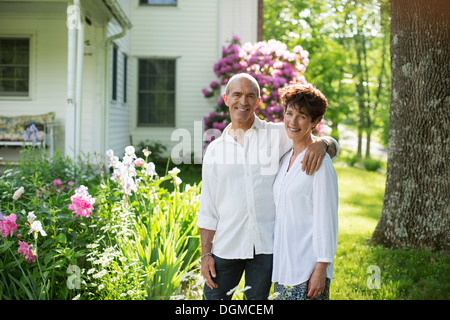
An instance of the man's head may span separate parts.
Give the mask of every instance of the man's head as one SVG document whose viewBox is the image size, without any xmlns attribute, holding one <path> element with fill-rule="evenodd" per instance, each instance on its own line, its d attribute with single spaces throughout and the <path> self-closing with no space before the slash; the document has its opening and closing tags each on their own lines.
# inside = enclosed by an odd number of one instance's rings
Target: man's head
<svg viewBox="0 0 450 320">
<path fill-rule="evenodd" d="M 253 124 L 254 118 L 254 113 L 260 102 L 260 90 L 259 85 L 253 77 L 247 74 L 243 73 L 232 76 L 226 87 L 225 93 L 223 96 L 224 100 L 230 111 L 230 117 L 234 126 L 244 128 L 248 128 Z"/>
</svg>

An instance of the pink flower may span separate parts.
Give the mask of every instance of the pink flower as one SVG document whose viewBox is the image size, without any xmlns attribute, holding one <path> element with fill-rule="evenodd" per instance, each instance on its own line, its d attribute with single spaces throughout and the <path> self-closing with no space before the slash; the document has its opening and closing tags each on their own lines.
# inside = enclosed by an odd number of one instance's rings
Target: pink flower
<svg viewBox="0 0 450 320">
<path fill-rule="evenodd" d="M 145 160 L 141 158 L 137 158 L 134 162 L 135 165 L 138 166 L 142 166 L 145 162 Z"/>
<path fill-rule="evenodd" d="M 75 183 L 73 181 L 69 181 L 68 184 L 69 186 L 73 186 Z"/>
<path fill-rule="evenodd" d="M 19 245 L 18 253 L 22 254 L 22 255 L 25 259 L 25 261 L 29 263 L 37 261 L 36 260 L 36 255 L 33 253 L 32 246 L 29 245 L 25 242 L 19 241 Z"/>
<path fill-rule="evenodd" d="M 55 179 L 54 181 L 53 179 L 53 184 L 54 186 L 58 186 L 62 184 L 62 181 L 59 179 Z"/>
<path fill-rule="evenodd" d="M 93 211 L 93 204 L 95 203 L 95 199 L 90 196 L 87 191 L 87 187 L 81 186 L 75 190 L 75 194 L 70 198 L 72 202 L 72 203 L 68 205 L 68 209 L 74 211 L 74 214 L 84 217 L 89 217 L 91 212 Z"/>
<path fill-rule="evenodd" d="M 16 200 L 20 198 L 24 192 L 24 188 L 22 187 L 21 187 L 14 193 L 13 198 L 15 200 Z"/>
<path fill-rule="evenodd" d="M 16 221 L 17 218 L 15 214 L 12 214 L 0 221 L 0 232 L 2 232 L 2 236 L 7 238 L 8 234 L 11 236 L 13 235 L 13 231 L 17 229 L 17 225 L 15 221 Z"/>
</svg>

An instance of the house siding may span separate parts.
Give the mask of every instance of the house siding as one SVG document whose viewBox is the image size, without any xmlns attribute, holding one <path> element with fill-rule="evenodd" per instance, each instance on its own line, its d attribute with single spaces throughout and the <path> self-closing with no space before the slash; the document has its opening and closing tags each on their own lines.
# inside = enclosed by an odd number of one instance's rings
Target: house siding
<svg viewBox="0 0 450 320">
<path fill-rule="evenodd" d="M 176 58 L 176 110 L 175 127 L 137 127 L 137 90 L 130 94 L 131 113 L 130 126 L 134 144 L 148 140 L 152 142 L 160 142 L 167 146 L 168 153 L 177 141 L 171 141 L 172 132 L 177 128 L 187 129 L 193 135 L 194 121 L 203 121 L 203 117 L 212 109 L 211 101 L 204 98 L 201 90 L 209 85 L 216 77 L 212 69 L 219 56 L 218 27 L 218 1 L 194 0 L 185 1 L 179 0 L 177 7 L 152 6 L 139 6 L 138 1 L 135 1 L 131 11 L 131 18 L 133 23 L 131 47 L 132 57 L 130 66 L 133 70 L 132 87 L 137 88 L 138 82 L 138 58 Z"/>
<path fill-rule="evenodd" d="M 202 88 L 208 88 L 211 81 L 218 80 L 213 71 L 213 66 L 221 56 L 222 48 L 236 34 L 240 36 L 243 42 L 256 40 L 257 0 L 240 1 L 228 0 L 213 1 L 209 0 L 178 0 L 178 7 L 150 6 L 139 6 L 139 0 L 133 2 L 130 15 L 134 26 L 131 31 L 132 73 L 132 88 L 137 88 L 137 80 L 138 74 L 137 66 L 139 58 L 176 58 L 176 114 L 175 127 L 138 127 L 137 122 L 137 89 L 130 96 L 130 126 L 133 142 L 136 144 L 143 141 L 160 142 L 167 146 L 167 154 L 170 155 L 172 148 L 180 142 L 178 135 L 173 136 L 175 141 L 170 140 L 175 129 L 186 129 L 192 141 L 183 140 L 188 148 L 198 156 L 200 150 L 195 146 L 201 145 L 203 130 L 196 136 L 199 130 L 194 130 L 194 126 L 199 124 L 203 127 L 203 118 L 214 110 L 215 103 L 218 97 L 207 99 L 203 97 Z"/>
<path fill-rule="evenodd" d="M 117 95 L 116 100 L 112 100 L 112 93 L 113 55 L 112 44 L 109 50 L 109 85 L 108 89 L 109 95 L 108 99 L 109 103 L 108 113 L 107 144 L 107 149 L 111 149 L 121 157 L 124 152 L 124 148 L 130 144 L 130 129 L 129 125 L 130 111 L 129 103 L 130 89 L 129 82 L 130 84 L 130 31 L 127 31 L 124 37 L 114 40 L 113 43 L 118 49 L 117 56 Z M 122 30 L 121 26 L 114 19 L 108 23 L 107 38 L 120 33 Z M 127 95 L 127 102 L 124 104 L 124 55 L 128 56 Z M 124 8 L 125 12 L 130 9 Z"/>
</svg>

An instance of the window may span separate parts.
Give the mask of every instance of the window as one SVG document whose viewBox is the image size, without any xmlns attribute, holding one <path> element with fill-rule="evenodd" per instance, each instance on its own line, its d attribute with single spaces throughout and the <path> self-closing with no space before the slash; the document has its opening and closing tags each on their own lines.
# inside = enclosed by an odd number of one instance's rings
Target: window
<svg viewBox="0 0 450 320">
<path fill-rule="evenodd" d="M 140 59 L 138 63 L 139 72 L 138 89 L 138 126 L 175 126 L 175 73 L 176 61 L 173 59 Z"/>
<path fill-rule="evenodd" d="M 172 6 L 176 6 L 177 4 L 177 0 L 140 0 L 140 4 L 143 5 L 159 5 Z"/>
<path fill-rule="evenodd" d="M 29 63 L 30 59 L 30 38 L 0 38 L 0 96 L 8 96 L 25 97 L 29 95 L 29 77 L 30 67 Z"/>
<path fill-rule="evenodd" d="M 118 49 L 114 44 L 113 47 L 113 55 L 112 60 L 113 58 L 112 65 L 112 100 L 115 101 L 117 100 L 117 63 Z"/>
</svg>

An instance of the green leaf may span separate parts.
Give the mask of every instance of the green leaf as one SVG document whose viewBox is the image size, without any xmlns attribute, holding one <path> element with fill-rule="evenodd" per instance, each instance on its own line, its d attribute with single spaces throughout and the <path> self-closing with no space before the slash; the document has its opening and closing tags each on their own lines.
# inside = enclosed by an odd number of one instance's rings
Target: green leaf
<svg viewBox="0 0 450 320">
<path fill-rule="evenodd" d="M 60 234 L 56 237 L 55 238 L 58 242 L 62 243 L 66 243 L 67 239 L 66 235 L 63 233 Z"/>
<path fill-rule="evenodd" d="M 51 260 L 53 258 L 53 254 L 54 253 L 50 252 L 44 257 L 44 261 L 45 265 L 49 265 L 48 264 Z"/>
</svg>

